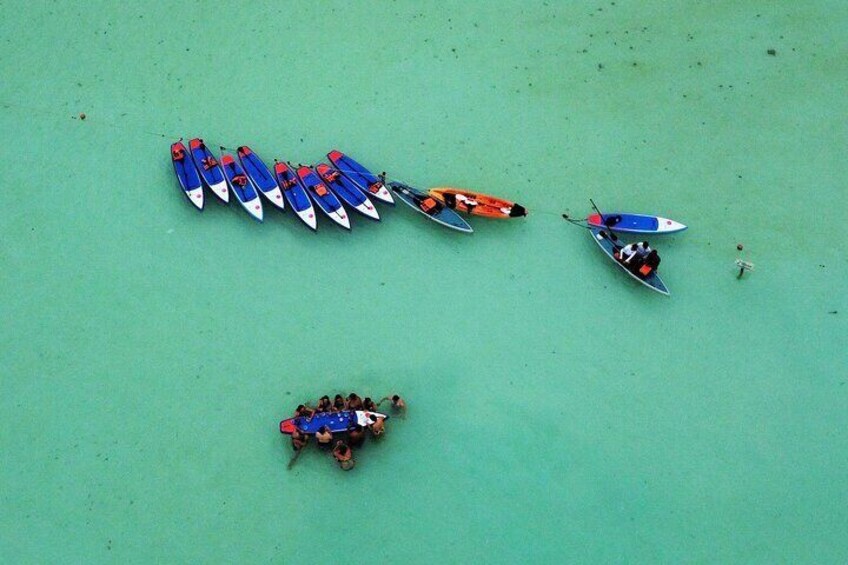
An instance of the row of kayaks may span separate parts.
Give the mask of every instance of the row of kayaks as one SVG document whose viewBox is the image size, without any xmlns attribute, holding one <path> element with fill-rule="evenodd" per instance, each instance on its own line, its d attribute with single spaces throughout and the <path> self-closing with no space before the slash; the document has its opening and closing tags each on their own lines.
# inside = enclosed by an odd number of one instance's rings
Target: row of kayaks
<svg viewBox="0 0 848 565">
<path fill-rule="evenodd" d="M 220 162 L 200 138 L 193 138 L 187 149 L 181 140 L 171 145 L 171 155 L 175 172 L 183 192 L 194 206 L 202 211 L 204 204 L 204 187 L 226 204 L 232 193 L 244 209 L 256 220 L 263 221 L 263 200 L 284 211 L 286 201 L 303 223 L 313 230 L 317 230 L 316 207 L 328 218 L 344 229 L 352 229 L 346 206 L 375 222 L 382 219 L 373 202 L 394 205 L 394 196 L 432 221 L 454 230 L 470 233 L 474 230 L 459 213 L 490 218 L 513 218 L 527 216 L 527 209 L 514 202 L 473 191 L 448 187 L 431 189 L 425 192 L 399 181 L 386 181 L 384 175 L 376 175 L 352 158 L 337 150 L 327 153 L 328 163 L 295 167 L 287 162 L 275 160 L 272 170 L 247 146 L 238 146 L 234 156 L 221 146 Z M 584 220 L 598 246 L 634 279 L 660 293 L 668 295 L 669 291 L 655 269 L 646 275 L 636 274 L 616 258 L 622 246 L 613 232 L 660 235 L 677 233 L 686 229 L 685 224 L 660 216 L 626 213 L 602 213 L 598 211 Z"/>
<path fill-rule="evenodd" d="M 271 170 L 249 146 L 238 146 L 234 156 L 221 147 L 220 161 L 199 137 L 190 140 L 188 149 L 181 140 L 171 145 L 171 156 L 176 176 L 188 200 L 201 211 L 204 206 L 204 187 L 224 203 L 229 203 L 230 192 L 247 212 L 260 223 L 264 218 L 263 200 L 282 211 L 287 203 L 304 224 L 313 230 L 317 230 L 316 207 L 327 217 L 344 229 L 352 229 L 346 206 L 375 222 L 381 219 L 373 201 L 394 205 L 393 194 L 406 204 L 435 222 L 451 229 L 469 233 L 474 230 L 457 212 L 489 218 L 509 218 L 526 216 L 526 208 L 507 200 L 471 191 L 453 188 L 438 188 L 425 192 L 398 181 L 385 182 L 384 177 L 374 174 L 352 158 L 337 150 L 327 153 L 328 163 L 319 163 L 311 167 L 303 165 L 296 167 L 287 162 L 276 160 Z"/>
</svg>

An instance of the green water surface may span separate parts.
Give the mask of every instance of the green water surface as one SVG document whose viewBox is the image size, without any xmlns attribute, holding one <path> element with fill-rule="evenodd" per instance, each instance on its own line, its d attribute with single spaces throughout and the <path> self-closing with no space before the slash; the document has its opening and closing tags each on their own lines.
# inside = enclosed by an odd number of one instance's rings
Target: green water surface
<svg viewBox="0 0 848 565">
<path fill-rule="evenodd" d="M 843 1 L 775 2 L 610 2 L 0 2 L 0 153 L 3 165 L 0 261 L 0 560 L 4 563 L 240 563 L 354 559 L 380 563 L 848 562 L 848 380 L 845 228 L 848 131 L 848 5 Z M 248 144 L 262 157 L 313 163 L 334 147 L 415 186 L 458 185 L 512 198 L 530 208 L 529 218 L 505 222 L 473 219 L 474 235 L 449 232 L 405 207 L 382 207 L 379 225 L 355 216 L 351 234 L 323 221 L 313 235 L 289 212 L 267 211 L 264 225 L 210 198 L 202 215 L 179 192 L 168 155 L 169 143 L 179 137 L 203 136 L 211 146 Z M 387 438 L 357 453 L 357 469 L 344 474 L 319 452 L 308 452 L 287 472 L 291 450 L 276 428 L 299 402 L 350 390 L 377 397 L 399 391 L 410 403 L 408 418 L 389 420 Z M 684 234 L 652 239 L 671 298 L 649 292 L 617 269 L 584 233 L 559 217 L 587 214 L 589 196 L 605 208 L 658 213 L 690 225 Z M 753 261 L 756 271 L 737 281 L 734 259 Z"/>
</svg>

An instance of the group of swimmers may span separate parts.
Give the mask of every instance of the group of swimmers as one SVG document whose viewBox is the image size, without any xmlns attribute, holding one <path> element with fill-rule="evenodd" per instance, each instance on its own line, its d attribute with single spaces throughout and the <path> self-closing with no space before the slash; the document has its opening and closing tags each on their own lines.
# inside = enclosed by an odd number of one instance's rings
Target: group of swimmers
<svg viewBox="0 0 848 565">
<path fill-rule="evenodd" d="M 372 414 L 368 414 L 369 423 L 365 426 L 357 423 L 344 432 L 335 434 L 326 426 L 322 426 L 314 433 L 316 442 L 319 448 L 330 451 L 342 470 L 351 470 L 355 465 L 352 448 L 363 446 L 366 436 L 366 429 L 376 439 L 381 437 L 385 432 L 385 418 Z M 321 397 L 314 408 L 304 403 L 296 408 L 294 417 L 310 420 L 318 414 L 351 411 L 376 412 L 383 402 L 390 401 L 394 413 L 404 413 L 406 409 L 405 401 L 398 395 L 387 396 L 376 402 L 369 397 L 362 398 L 354 392 L 345 397 L 337 393 L 332 401 L 327 395 Z M 309 435 L 301 430 L 296 425 L 291 434 L 292 449 L 296 452 L 289 464 L 290 469 L 309 440 Z"/>
</svg>

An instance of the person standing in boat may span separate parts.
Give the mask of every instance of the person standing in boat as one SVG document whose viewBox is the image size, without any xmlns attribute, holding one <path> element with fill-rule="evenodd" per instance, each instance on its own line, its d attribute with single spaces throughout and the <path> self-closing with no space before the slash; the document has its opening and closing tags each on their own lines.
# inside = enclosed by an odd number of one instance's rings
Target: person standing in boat
<svg viewBox="0 0 848 565">
<path fill-rule="evenodd" d="M 404 413 L 406 410 L 406 405 L 403 399 L 399 395 L 395 394 L 390 397 L 387 396 L 381 399 L 377 404 L 377 406 L 381 405 L 385 400 L 390 400 L 392 405 L 392 409 L 396 412 Z"/>
</svg>

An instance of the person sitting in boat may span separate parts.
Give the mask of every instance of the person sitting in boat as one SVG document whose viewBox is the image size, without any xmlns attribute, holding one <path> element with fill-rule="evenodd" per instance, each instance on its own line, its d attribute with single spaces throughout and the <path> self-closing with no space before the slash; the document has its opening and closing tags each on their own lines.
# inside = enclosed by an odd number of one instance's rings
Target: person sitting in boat
<svg viewBox="0 0 848 565">
<path fill-rule="evenodd" d="M 348 431 L 348 441 L 351 447 L 359 447 L 364 443 L 365 439 L 365 428 L 358 424 Z"/>
<path fill-rule="evenodd" d="M 292 447 L 295 452 L 299 451 L 305 447 L 308 441 L 308 435 L 304 433 L 299 429 L 295 427 L 291 435 Z"/>
<path fill-rule="evenodd" d="M 624 264 L 630 266 L 637 266 L 652 250 L 647 241 L 643 241 L 623 246 L 617 253 L 618 254 L 617 259 Z"/>
<path fill-rule="evenodd" d="M 363 409 L 370 412 L 377 412 L 377 405 L 370 397 L 366 397 L 363 401 Z"/>
<path fill-rule="evenodd" d="M 460 193 L 455 194 L 455 198 L 458 204 L 463 204 L 465 207 L 468 213 L 471 213 L 473 209 L 480 204 L 473 198 Z"/>
<path fill-rule="evenodd" d="M 320 448 L 328 449 L 332 445 L 333 435 L 327 426 L 321 426 L 315 434 L 316 442 Z"/>
<path fill-rule="evenodd" d="M 339 464 L 340 468 L 346 471 L 350 470 L 355 466 L 355 462 L 352 451 L 346 443 L 340 440 L 336 444 L 333 450 L 333 456 Z"/>
<path fill-rule="evenodd" d="M 361 410 L 363 405 L 362 399 L 355 393 L 350 393 L 347 399 L 347 410 Z"/>
<path fill-rule="evenodd" d="M 375 438 L 382 436 L 385 431 L 384 418 L 378 417 L 371 415 L 370 417 L 372 421 L 368 427 L 370 431 Z"/>
<path fill-rule="evenodd" d="M 334 398 L 333 405 L 333 411 L 340 412 L 346 410 L 346 405 L 344 397 L 343 398 L 340 394 L 336 394 Z"/>
</svg>

